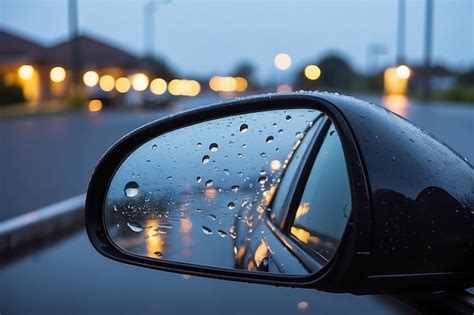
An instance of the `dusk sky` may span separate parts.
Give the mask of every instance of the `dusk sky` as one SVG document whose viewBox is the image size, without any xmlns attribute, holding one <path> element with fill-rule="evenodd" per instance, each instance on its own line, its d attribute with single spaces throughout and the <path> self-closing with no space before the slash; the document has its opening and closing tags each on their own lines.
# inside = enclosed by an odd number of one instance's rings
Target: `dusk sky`
<svg viewBox="0 0 474 315">
<path fill-rule="evenodd" d="M 260 1 L 255 3 L 248 1 L 206 1 L 176 0 L 156 10 L 154 27 L 156 31 L 155 50 L 157 55 L 164 56 L 182 75 L 205 74 L 225 74 L 232 70 L 238 62 L 245 60 L 253 62 L 257 66 L 260 78 L 268 78 L 275 74 L 272 58 L 279 52 L 288 52 L 293 59 L 292 71 L 304 64 L 315 61 L 328 52 L 337 52 L 346 56 L 355 68 L 362 70 L 367 69 L 366 51 L 369 44 L 383 44 L 388 53 L 380 57 L 379 65 L 390 65 L 395 62 L 396 40 L 397 0 L 337 1 Z M 95 36 L 140 55 L 144 53 L 143 28 L 143 16 L 145 0 L 127 1 L 79 0 L 79 21 L 81 33 Z M 474 67 L 474 0 L 435 0 L 433 52 L 435 63 L 442 63 L 461 70 Z M 16 32 L 49 45 L 65 39 L 68 35 L 67 20 L 67 0 L 0 0 L 0 27 Z M 425 0 L 407 0 L 407 24 L 406 55 L 409 62 L 421 62 L 423 55 L 423 43 Z"/>
</svg>

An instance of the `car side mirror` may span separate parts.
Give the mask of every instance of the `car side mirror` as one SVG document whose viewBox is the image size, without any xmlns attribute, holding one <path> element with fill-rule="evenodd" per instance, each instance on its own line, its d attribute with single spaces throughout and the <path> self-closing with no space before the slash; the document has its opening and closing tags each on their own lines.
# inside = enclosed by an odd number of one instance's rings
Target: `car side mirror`
<svg viewBox="0 0 474 315">
<path fill-rule="evenodd" d="M 311 287 L 331 292 L 375 293 L 462 288 L 472 285 L 474 268 L 472 166 L 446 147 L 405 120 L 382 108 L 348 97 L 325 93 L 295 93 L 283 95 L 269 95 L 233 101 L 186 112 L 145 125 L 122 138 L 103 156 L 92 176 L 86 199 L 86 222 L 88 235 L 93 245 L 101 254 L 121 262 L 162 270 L 232 280 L 298 287 Z"/>
</svg>

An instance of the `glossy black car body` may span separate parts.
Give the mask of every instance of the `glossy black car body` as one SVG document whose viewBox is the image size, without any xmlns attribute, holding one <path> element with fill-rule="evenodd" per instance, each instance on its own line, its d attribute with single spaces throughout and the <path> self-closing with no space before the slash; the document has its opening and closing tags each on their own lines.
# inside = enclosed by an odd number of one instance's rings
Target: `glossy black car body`
<svg viewBox="0 0 474 315">
<path fill-rule="evenodd" d="M 290 286 L 310 287 L 337 292 L 368 293 L 447 290 L 451 288 L 458 289 L 472 285 L 474 260 L 472 238 L 474 229 L 472 184 L 473 174 L 472 166 L 452 151 L 407 121 L 384 109 L 349 97 L 325 93 L 297 93 L 284 95 L 267 95 L 220 104 L 184 113 L 149 124 L 128 135 L 111 148 L 97 166 L 89 187 L 86 205 L 86 219 L 89 238 L 97 250 L 108 257 L 119 261 L 157 269 L 225 279 Z M 102 215 L 102 203 L 109 181 L 118 165 L 135 148 L 151 138 L 183 126 L 207 120 L 242 113 L 280 108 L 312 108 L 322 111 L 333 121 L 341 138 L 350 176 L 353 209 L 343 240 L 334 258 L 317 272 L 303 277 L 253 274 L 164 261 L 127 255 L 112 244 L 105 233 Z M 294 211 L 297 200 L 293 198 L 289 206 Z M 301 183 L 297 183 L 295 191 L 301 190 Z"/>
</svg>

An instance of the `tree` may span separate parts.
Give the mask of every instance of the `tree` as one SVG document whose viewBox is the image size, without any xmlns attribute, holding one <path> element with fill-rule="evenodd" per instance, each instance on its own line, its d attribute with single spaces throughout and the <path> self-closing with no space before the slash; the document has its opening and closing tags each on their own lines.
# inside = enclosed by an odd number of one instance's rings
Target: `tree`
<svg viewBox="0 0 474 315">
<path fill-rule="evenodd" d="M 354 86 L 357 76 L 357 75 L 349 64 L 342 56 L 331 54 L 314 63 L 321 69 L 321 76 L 316 80 L 310 80 L 306 78 L 304 72 L 306 65 L 301 68 L 297 73 L 297 77 L 295 81 L 295 89 L 305 89 L 309 90 L 320 89 L 349 90 Z"/>
</svg>

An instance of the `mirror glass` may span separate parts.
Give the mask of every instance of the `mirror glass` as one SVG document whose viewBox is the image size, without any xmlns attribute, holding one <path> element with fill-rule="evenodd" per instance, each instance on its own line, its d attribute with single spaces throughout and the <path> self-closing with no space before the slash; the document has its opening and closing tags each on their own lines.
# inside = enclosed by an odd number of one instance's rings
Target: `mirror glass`
<svg viewBox="0 0 474 315">
<path fill-rule="evenodd" d="M 284 239 L 284 235 L 292 234 L 282 232 L 272 218 L 271 201 L 290 164 L 296 170 L 321 130 L 326 117 L 316 110 L 304 109 L 280 109 L 232 116 L 211 120 L 180 128 L 154 138 L 135 149 L 118 168 L 109 186 L 104 206 L 104 218 L 108 234 L 113 243 L 122 250 L 131 254 L 162 260 L 230 269 L 301 275 L 314 271 L 314 266 L 308 265 Z M 294 174 L 286 176 L 296 180 Z M 282 190 L 292 186 L 287 184 Z"/>
</svg>

